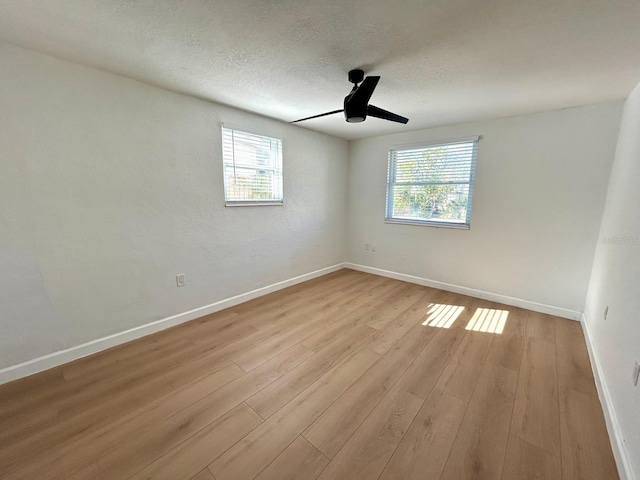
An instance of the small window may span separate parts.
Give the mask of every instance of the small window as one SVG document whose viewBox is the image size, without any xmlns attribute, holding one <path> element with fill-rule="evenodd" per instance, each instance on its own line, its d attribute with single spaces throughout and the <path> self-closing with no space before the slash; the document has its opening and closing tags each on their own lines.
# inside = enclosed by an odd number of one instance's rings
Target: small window
<svg viewBox="0 0 640 480">
<path fill-rule="evenodd" d="M 283 201 L 283 176 L 282 143 L 280 139 L 257 135 L 229 128 L 222 126 L 224 181 L 225 200 L 227 206 L 258 205 L 281 205 Z"/>
<path fill-rule="evenodd" d="M 396 223 L 404 223 L 469 229 L 477 153 L 478 136 L 471 139 L 458 140 L 454 142 L 391 150 L 389 155 L 386 214 L 386 221 Z"/>
</svg>

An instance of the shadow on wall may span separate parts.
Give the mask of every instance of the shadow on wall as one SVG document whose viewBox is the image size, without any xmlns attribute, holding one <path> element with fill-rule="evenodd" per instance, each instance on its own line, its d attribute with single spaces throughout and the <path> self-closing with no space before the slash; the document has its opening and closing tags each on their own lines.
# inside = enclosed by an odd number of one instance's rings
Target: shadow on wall
<svg viewBox="0 0 640 480">
<path fill-rule="evenodd" d="M 57 314 L 47 292 L 43 276 L 37 262 L 27 250 L 11 246 L 3 246 L 0 250 L 0 281 L 3 286 L 0 290 L 0 358 L 0 368 L 8 367 L 69 346 L 70 340 L 68 330 Z"/>
</svg>

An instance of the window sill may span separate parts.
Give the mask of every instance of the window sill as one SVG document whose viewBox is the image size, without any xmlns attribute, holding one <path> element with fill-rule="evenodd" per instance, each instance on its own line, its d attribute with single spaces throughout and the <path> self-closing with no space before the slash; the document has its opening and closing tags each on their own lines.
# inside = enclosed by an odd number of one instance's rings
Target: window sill
<svg viewBox="0 0 640 480">
<path fill-rule="evenodd" d="M 273 201 L 257 202 L 230 202 L 229 201 L 225 202 L 225 207 L 241 207 L 264 206 L 282 206 L 285 204 L 282 202 Z"/>
<path fill-rule="evenodd" d="M 427 227 L 446 228 L 464 230 L 470 230 L 470 224 L 443 223 L 445 222 L 432 222 L 415 220 L 384 219 L 384 223 L 391 224 L 398 224 L 420 226 Z"/>
</svg>

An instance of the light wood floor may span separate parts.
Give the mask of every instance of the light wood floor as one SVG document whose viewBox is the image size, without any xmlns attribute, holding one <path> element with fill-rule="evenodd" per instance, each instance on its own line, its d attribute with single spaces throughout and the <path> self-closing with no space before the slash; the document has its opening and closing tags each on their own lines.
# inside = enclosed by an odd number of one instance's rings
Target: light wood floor
<svg viewBox="0 0 640 480">
<path fill-rule="evenodd" d="M 579 323 L 359 272 L 342 270 L 50 371 L 0 387 L 0 479 L 164 479 L 168 480 L 407 479 L 553 479 L 610 480 L 618 478 Z"/>
</svg>

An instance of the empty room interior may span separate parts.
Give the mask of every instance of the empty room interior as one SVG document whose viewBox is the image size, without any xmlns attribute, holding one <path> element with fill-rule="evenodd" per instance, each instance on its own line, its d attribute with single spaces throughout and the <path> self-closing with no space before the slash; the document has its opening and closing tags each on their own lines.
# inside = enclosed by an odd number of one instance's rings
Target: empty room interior
<svg viewBox="0 0 640 480">
<path fill-rule="evenodd" d="M 199 0 L 0 0 L 0 479 L 93 480 L 400 480 L 640 480 L 640 48 L 640 3 L 636 0 L 425 1 Z"/>
</svg>

